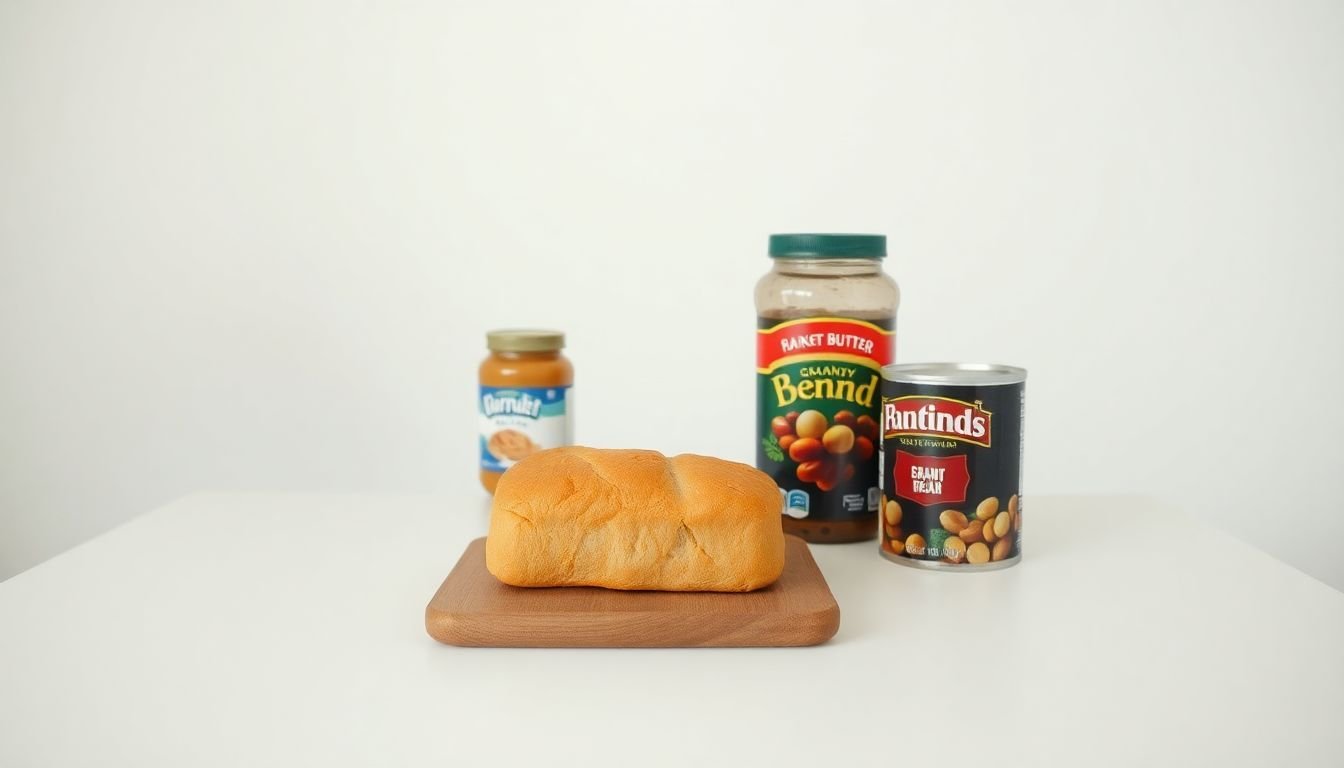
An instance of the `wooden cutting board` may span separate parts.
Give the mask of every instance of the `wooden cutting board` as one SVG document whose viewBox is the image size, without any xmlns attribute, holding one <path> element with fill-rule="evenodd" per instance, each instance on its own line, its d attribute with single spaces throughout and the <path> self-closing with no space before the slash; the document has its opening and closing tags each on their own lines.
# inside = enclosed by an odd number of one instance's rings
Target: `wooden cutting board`
<svg viewBox="0 0 1344 768">
<path fill-rule="evenodd" d="M 818 645 L 832 637 L 839 627 L 839 608 L 803 539 L 786 535 L 786 564 L 781 578 L 768 588 L 748 593 L 624 591 L 588 587 L 520 588 L 499 583 L 485 568 L 485 538 L 473 541 L 426 607 L 426 629 L 431 636 L 444 643 L 461 646 L 519 647 L 741 647 Z"/>
</svg>

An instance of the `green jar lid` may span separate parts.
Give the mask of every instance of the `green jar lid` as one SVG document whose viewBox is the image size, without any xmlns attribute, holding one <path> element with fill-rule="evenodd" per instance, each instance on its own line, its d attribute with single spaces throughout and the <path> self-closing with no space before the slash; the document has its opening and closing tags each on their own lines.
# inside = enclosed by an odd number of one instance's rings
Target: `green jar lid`
<svg viewBox="0 0 1344 768">
<path fill-rule="evenodd" d="M 564 334 L 558 331 L 534 329 L 506 329 L 487 332 L 487 348 L 492 351 L 515 352 L 534 352 L 555 351 L 564 347 Z"/>
<path fill-rule="evenodd" d="M 769 238 L 769 254 L 770 258 L 827 259 L 882 259 L 886 257 L 886 236 L 869 234 L 833 234 L 807 233 L 803 234 L 772 234 Z"/>
</svg>

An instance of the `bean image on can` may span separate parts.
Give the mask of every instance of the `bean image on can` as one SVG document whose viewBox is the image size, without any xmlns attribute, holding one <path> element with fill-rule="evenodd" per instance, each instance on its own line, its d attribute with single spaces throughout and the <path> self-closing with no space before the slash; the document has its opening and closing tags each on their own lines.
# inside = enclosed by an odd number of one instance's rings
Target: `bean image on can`
<svg viewBox="0 0 1344 768">
<path fill-rule="evenodd" d="M 882 529 L 880 551 L 887 559 L 914 567 L 963 571 L 993 570 L 1020 562 L 1023 528 L 1022 460 L 1026 370 L 993 364 L 922 363 L 889 365 L 882 369 L 880 444 Z"/>
</svg>

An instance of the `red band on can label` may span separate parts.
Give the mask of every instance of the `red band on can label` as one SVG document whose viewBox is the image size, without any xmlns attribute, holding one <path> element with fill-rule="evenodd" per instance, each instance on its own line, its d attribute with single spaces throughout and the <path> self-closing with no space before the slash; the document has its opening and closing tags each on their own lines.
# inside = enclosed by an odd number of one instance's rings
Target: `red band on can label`
<svg viewBox="0 0 1344 768">
<path fill-rule="evenodd" d="M 895 495 L 925 506 L 965 502 L 970 476 L 965 455 L 939 456 L 920 456 L 897 449 L 892 486 Z"/>
</svg>

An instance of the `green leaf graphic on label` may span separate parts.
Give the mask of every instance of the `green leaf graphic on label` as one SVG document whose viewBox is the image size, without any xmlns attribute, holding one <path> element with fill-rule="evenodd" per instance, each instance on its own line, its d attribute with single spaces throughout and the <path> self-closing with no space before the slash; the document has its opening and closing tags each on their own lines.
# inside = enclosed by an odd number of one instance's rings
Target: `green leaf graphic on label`
<svg viewBox="0 0 1344 768">
<path fill-rule="evenodd" d="M 776 435 L 772 434 L 767 438 L 763 438 L 762 443 L 766 454 L 772 461 L 781 462 L 784 458 L 784 454 Z"/>
<path fill-rule="evenodd" d="M 940 528 L 934 528 L 930 533 L 927 544 L 929 549 L 929 553 L 932 557 L 936 551 L 940 557 L 945 542 L 951 535 L 947 530 Z"/>
</svg>

